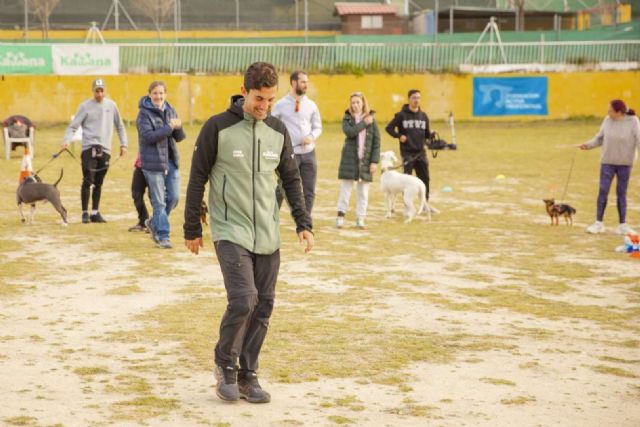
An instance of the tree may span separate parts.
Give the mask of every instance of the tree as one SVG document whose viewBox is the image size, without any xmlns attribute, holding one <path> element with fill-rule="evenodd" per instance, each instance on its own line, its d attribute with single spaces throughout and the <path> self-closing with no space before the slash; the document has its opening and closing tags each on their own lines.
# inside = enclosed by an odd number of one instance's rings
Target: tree
<svg viewBox="0 0 640 427">
<path fill-rule="evenodd" d="M 176 0 L 137 0 L 133 2 L 134 7 L 151 19 L 157 32 L 159 39 L 160 37 L 162 24 L 167 21 L 168 18 L 174 14 Z"/>
<path fill-rule="evenodd" d="M 525 27 L 525 0 L 509 0 L 509 4 L 510 4 L 512 8 L 517 10 L 517 25 L 515 29 L 517 31 L 524 31 Z"/>
<path fill-rule="evenodd" d="M 40 20 L 42 27 L 42 35 L 43 39 L 48 39 L 48 33 L 50 26 L 49 22 L 49 18 L 54 8 L 56 7 L 60 0 L 24 0 L 28 1 L 28 5 L 29 11 L 36 15 L 36 17 Z"/>
</svg>

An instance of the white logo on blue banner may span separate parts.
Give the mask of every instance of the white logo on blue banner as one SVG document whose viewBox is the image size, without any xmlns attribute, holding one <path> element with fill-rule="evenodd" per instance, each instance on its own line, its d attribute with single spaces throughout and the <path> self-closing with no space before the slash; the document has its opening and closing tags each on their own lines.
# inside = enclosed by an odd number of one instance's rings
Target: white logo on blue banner
<svg viewBox="0 0 640 427">
<path fill-rule="evenodd" d="M 60 75 L 115 75 L 119 73 L 119 46 L 105 45 L 53 45 L 52 48 L 54 73 Z"/>
<path fill-rule="evenodd" d="M 548 78 L 544 77 L 473 77 L 473 116 L 479 116 L 539 115 L 548 115 L 547 99 L 548 95 Z"/>
</svg>

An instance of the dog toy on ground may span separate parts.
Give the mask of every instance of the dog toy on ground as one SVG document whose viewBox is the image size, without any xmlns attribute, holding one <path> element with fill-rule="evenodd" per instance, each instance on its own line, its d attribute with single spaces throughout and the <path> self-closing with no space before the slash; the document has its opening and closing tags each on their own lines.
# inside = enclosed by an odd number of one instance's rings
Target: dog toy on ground
<svg viewBox="0 0 640 427">
<path fill-rule="evenodd" d="M 631 257 L 635 258 L 640 259 L 640 235 L 633 233 L 627 233 L 624 238 L 624 245 L 619 246 L 616 248 L 616 252 L 629 253 Z"/>
</svg>

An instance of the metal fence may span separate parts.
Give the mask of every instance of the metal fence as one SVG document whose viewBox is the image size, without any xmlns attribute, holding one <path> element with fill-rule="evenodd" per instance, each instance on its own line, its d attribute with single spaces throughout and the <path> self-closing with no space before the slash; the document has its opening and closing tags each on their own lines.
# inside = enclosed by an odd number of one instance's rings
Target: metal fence
<svg viewBox="0 0 640 427">
<path fill-rule="evenodd" d="M 281 44 L 130 44 L 120 45 L 120 68 L 122 73 L 146 73 L 150 72 L 211 74 L 243 72 L 250 63 L 261 60 L 271 62 L 280 70 L 304 69 L 313 72 L 340 73 L 385 72 L 436 72 L 454 70 L 461 64 L 486 65 L 503 63 L 500 47 L 503 47 L 508 64 L 583 64 L 603 62 L 640 62 L 640 41 L 628 41 L 505 43 L 501 45 L 488 43 L 479 45 L 472 43 L 448 44 L 389 44 L 379 43 Z"/>
</svg>

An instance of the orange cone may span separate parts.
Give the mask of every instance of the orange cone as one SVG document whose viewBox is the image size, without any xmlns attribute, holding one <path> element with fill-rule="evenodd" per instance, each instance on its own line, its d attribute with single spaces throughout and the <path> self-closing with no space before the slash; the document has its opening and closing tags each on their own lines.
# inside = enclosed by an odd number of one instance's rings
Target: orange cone
<svg viewBox="0 0 640 427">
<path fill-rule="evenodd" d="M 24 152 L 20 174 L 19 179 L 19 183 L 22 184 L 27 177 L 31 176 L 33 171 L 31 159 L 31 155 L 28 146 L 26 146 Z"/>
</svg>

